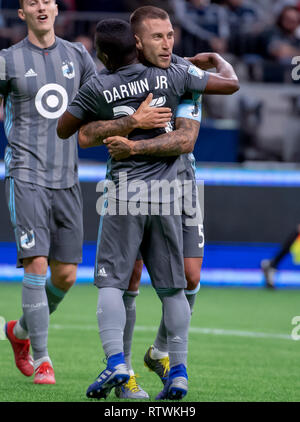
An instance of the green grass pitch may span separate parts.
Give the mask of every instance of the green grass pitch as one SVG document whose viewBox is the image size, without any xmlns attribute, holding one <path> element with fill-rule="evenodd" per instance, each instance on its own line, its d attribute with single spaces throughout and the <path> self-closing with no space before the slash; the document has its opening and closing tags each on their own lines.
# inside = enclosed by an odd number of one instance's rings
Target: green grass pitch
<svg viewBox="0 0 300 422">
<path fill-rule="evenodd" d="M 183 402 L 215 402 L 300 401 L 300 388 L 299 365 L 300 342 L 290 338 L 293 327 L 292 318 L 300 314 L 299 291 L 271 291 L 255 289 L 212 288 L 204 287 L 199 292 L 191 322 L 188 359 L 189 391 Z M 96 318 L 97 288 L 92 285 L 75 285 L 58 309 L 51 317 L 49 335 L 49 353 L 55 369 L 56 385 L 50 386 L 35 386 L 32 378 L 25 378 L 15 367 L 10 344 L 0 333 L 0 402 L 63 402 L 92 401 L 85 397 L 85 391 L 105 366 L 103 362 L 104 356 L 98 334 Z M 152 402 L 162 386 L 158 377 L 143 366 L 143 357 L 146 350 L 153 342 L 161 313 L 161 304 L 152 287 L 141 287 L 137 302 L 137 320 L 133 343 L 133 363 L 135 371 L 140 376 L 139 383 L 149 394 Z M 21 306 L 21 283 L 0 283 L 0 321 L 16 319 L 20 316 Z M 119 402 L 112 391 L 106 402 Z"/>
</svg>

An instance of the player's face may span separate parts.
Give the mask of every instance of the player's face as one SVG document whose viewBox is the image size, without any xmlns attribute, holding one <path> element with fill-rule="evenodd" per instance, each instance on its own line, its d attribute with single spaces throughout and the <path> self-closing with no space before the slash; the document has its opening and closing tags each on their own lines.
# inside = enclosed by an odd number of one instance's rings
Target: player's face
<svg viewBox="0 0 300 422">
<path fill-rule="evenodd" d="M 55 0 L 24 0 L 23 5 L 23 9 L 19 9 L 18 13 L 20 18 L 26 22 L 28 29 L 32 31 L 36 34 L 44 34 L 53 31 L 55 19 L 58 13 L 58 9 Z"/>
<path fill-rule="evenodd" d="M 137 44 L 137 49 L 146 60 L 155 66 L 163 68 L 168 68 L 171 62 L 171 58 L 174 42 L 174 31 L 171 23 L 169 20 L 155 19 L 145 19 L 142 23 L 138 34 L 135 35 Z"/>
</svg>

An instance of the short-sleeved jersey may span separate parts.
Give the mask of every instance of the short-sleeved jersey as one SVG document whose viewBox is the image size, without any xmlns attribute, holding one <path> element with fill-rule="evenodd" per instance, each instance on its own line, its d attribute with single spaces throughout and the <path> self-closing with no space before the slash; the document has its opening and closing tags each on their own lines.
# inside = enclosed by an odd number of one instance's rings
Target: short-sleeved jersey
<svg viewBox="0 0 300 422">
<path fill-rule="evenodd" d="M 195 158 L 193 153 L 186 154 L 181 154 L 181 162 L 182 166 L 180 166 L 179 172 L 184 179 L 187 180 L 191 179 L 194 180 L 195 178 Z M 188 92 L 184 94 L 183 99 L 187 99 L 192 100 L 195 104 L 195 112 L 200 113 L 200 119 L 201 117 L 201 107 L 199 110 L 199 105 L 201 106 L 202 99 L 202 95 L 196 96 L 192 93 Z M 176 64 L 181 64 L 186 65 L 191 63 L 179 56 L 172 54 L 172 62 Z M 196 97 L 197 101 L 194 101 Z"/>
<path fill-rule="evenodd" d="M 55 189 L 67 188 L 73 186 L 78 180 L 78 162 L 77 135 L 73 136 L 66 141 L 61 140 L 56 133 L 57 121 L 75 96 L 80 86 L 84 84 L 96 71 L 94 63 L 84 46 L 80 43 L 72 43 L 56 37 L 55 43 L 48 48 L 44 49 L 35 46 L 26 38 L 17 44 L 0 52 L 0 93 L 4 98 L 5 131 L 8 141 L 5 154 L 6 176 L 11 176 L 24 181 Z"/>
<path fill-rule="evenodd" d="M 69 112 L 76 117 L 85 121 L 98 120 L 110 120 L 134 113 L 150 92 L 153 93 L 152 105 L 168 107 L 172 109 L 172 120 L 166 129 L 136 130 L 129 135 L 130 139 L 135 141 L 152 138 L 166 132 L 173 130 L 176 110 L 182 95 L 187 91 L 194 92 L 203 92 L 206 86 L 208 74 L 192 65 L 179 65 L 172 64 L 167 70 L 155 67 L 146 67 L 142 63 L 121 67 L 117 72 L 109 75 L 101 74 L 94 76 L 81 88 L 73 101 L 68 108 Z M 118 161 L 110 159 L 108 176 L 113 180 L 118 190 L 118 176 L 120 172 L 126 172 L 127 182 L 144 180 L 151 190 L 151 180 L 165 180 L 171 182 L 177 178 L 178 168 L 178 157 L 154 157 L 142 155 L 136 155 L 124 160 Z"/>
</svg>

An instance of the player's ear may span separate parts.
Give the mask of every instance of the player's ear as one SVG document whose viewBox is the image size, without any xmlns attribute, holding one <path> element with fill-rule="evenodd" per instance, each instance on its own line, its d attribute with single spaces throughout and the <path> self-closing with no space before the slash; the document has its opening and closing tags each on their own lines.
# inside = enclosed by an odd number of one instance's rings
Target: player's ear
<svg viewBox="0 0 300 422">
<path fill-rule="evenodd" d="M 55 16 L 58 16 L 58 6 L 56 3 L 55 7 L 56 5 L 56 9 Z"/>
<path fill-rule="evenodd" d="M 134 37 L 136 41 L 136 47 L 138 50 L 142 50 L 143 48 L 141 40 L 139 36 L 135 34 Z"/>
<path fill-rule="evenodd" d="M 25 21 L 25 17 L 23 9 L 18 9 L 18 17 L 23 21 Z"/>
</svg>

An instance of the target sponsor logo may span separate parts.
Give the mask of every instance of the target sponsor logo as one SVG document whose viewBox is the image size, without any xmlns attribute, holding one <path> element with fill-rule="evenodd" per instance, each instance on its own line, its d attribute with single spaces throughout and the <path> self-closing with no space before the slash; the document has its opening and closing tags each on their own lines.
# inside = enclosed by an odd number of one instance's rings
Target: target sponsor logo
<svg viewBox="0 0 300 422">
<path fill-rule="evenodd" d="M 64 113 L 67 108 L 68 102 L 68 95 L 66 90 L 63 86 L 53 83 L 48 84 L 40 88 L 35 98 L 35 105 L 37 110 L 42 117 L 49 119 L 57 119 Z"/>
</svg>

